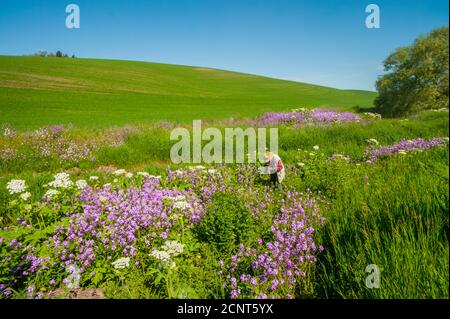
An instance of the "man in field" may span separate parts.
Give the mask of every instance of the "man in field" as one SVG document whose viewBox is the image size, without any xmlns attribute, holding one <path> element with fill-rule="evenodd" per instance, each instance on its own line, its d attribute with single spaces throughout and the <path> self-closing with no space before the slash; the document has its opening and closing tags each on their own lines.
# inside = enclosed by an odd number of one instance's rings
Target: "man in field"
<svg viewBox="0 0 450 319">
<path fill-rule="evenodd" d="M 264 158 L 264 168 L 266 168 L 266 174 L 270 174 L 270 180 L 274 187 L 277 186 L 280 191 L 281 189 L 281 184 L 285 177 L 285 169 L 283 164 L 282 161 L 278 155 L 270 151 L 265 153 Z"/>
</svg>

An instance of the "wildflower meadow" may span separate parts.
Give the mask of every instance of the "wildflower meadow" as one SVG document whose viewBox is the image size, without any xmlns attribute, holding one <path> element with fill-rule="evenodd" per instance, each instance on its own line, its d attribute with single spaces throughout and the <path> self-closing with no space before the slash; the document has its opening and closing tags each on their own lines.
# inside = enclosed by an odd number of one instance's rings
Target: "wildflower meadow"
<svg viewBox="0 0 450 319">
<path fill-rule="evenodd" d="M 170 162 L 170 125 L 155 124 L 113 129 L 90 130 L 61 125 L 42 128 L 32 131 L 17 131 L 10 125 L 2 127 L 0 173 L 0 298 L 69 298 L 74 292 L 93 291 L 103 298 L 283 298 L 448 298 L 448 120 L 446 112 L 425 112 L 405 119 L 384 119 L 373 113 L 342 112 L 325 109 L 298 108 L 288 112 L 272 112 L 232 121 L 237 125 L 257 124 L 279 129 L 279 152 L 287 171 L 282 190 L 272 187 L 266 176 L 258 174 L 260 163 L 177 165 Z M 379 287 L 371 288 L 367 285 L 368 265 L 375 265 L 380 272 Z M 223 120 L 223 128 L 231 122 Z"/>
</svg>

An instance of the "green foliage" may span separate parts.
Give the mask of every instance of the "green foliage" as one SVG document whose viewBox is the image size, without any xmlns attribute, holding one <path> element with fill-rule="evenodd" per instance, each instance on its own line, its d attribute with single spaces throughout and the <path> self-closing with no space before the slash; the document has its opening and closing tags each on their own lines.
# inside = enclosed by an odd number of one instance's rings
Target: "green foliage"
<svg viewBox="0 0 450 319">
<path fill-rule="evenodd" d="M 300 182 L 307 188 L 314 192 L 320 192 L 328 198 L 335 198 L 339 197 L 344 185 L 350 176 L 355 175 L 358 166 L 349 162 L 351 161 L 341 154 L 339 156 L 329 160 L 324 153 L 316 151 L 299 150 L 294 173 L 300 178 Z"/>
<path fill-rule="evenodd" d="M 403 47 L 398 49 L 387 58 L 384 62 L 385 71 L 389 72 L 380 78 L 376 84 L 379 95 L 375 100 L 376 111 L 385 115 L 394 116 L 404 115 L 426 109 L 433 109 L 448 108 L 449 90 L 449 31 L 448 27 L 443 27 L 432 31 L 425 36 L 420 37 L 410 46 Z"/>
<path fill-rule="evenodd" d="M 253 219 L 249 210 L 245 207 L 240 199 L 236 195 L 227 193 L 219 193 L 213 196 L 212 204 L 208 208 L 207 213 L 195 230 L 199 240 L 209 243 L 213 247 L 222 252 L 232 252 L 241 242 L 246 242 L 250 235 L 253 228 Z"/>
</svg>

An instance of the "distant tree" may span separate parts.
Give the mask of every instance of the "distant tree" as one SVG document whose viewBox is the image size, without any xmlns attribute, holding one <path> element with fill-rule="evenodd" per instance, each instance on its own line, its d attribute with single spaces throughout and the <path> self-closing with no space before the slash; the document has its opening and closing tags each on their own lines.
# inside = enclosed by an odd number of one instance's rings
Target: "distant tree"
<svg viewBox="0 0 450 319">
<path fill-rule="evenodd" d="M 448 108 L 449 104 L 449 62 L 448 58 L 449 50 L 449 27 L 442 27 L 432 31 L 428 34 L 417 38 L 412 45 L 400 48 L 390 55 L 384 62 L 384 68 L 387 73 L 378 79 L 376 83 L 376 87 L 379 94 L 375 101 L 375 108 L 377 112 L 390 116 L 399 116 L 419 111 L 419 110 L 428 109 Z"/>
<path fill-rule="evenodd" d="M 44 57 L 47 56 L 48 52 L 47 54 L 47 51 L 43 50 L 40 50 L 33 55 L 38 56 Z"/>
<path fill-rule="evenodd" d="M 75 58 L 75 57 L 74 53 L 71 57 L 71 58 Z"/>
<path fill-rule="evenodd" d="M 49 52 L 42 50 L 39 51 L 33 54 L 33 56 L 51 57 L 56 57 L 69 58 L 69 55 L 66 53 L 64 53 L 61 51 L 60 50 L 56 51 L 56 53 Z M 75 55 L 70 56 L 73 58 L 75 58 Z"/>
</svg>

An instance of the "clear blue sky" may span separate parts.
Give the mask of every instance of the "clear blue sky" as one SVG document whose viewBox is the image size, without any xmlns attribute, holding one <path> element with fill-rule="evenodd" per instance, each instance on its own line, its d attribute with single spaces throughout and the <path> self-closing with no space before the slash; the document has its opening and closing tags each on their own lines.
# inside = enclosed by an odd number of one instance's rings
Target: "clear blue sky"
<svg viewBox="0 0 450 319">
<path fill-rule="evenodd" d="M 81 28 L 69 30 L 65 26 L 65 7 L 72 1 L 52 0 L 0 0 L 0 55 L 17 55 L 30 54 L 41 49 L 52 51 L 59 50 L 85 58 L 103 58 L 151 61 L 176 64 L 205 66 L 257 74 L 342 88 L 365 89 L 373 90 L 376 78 L 382 72 L 380 67 L 384 58 L 397 47 L 411 43 L 415 37 L 439 26 L 448 25 L 448 0 L 290 0 L 73 0 L 81 9 Z M 381 10 L 381 29 L 367 29 L 365 25 L 365 6 L 371 3 L 377 4 Z"/>
</svg>

